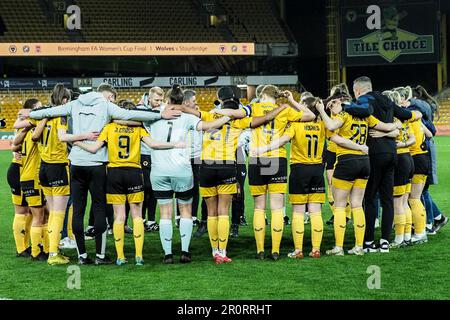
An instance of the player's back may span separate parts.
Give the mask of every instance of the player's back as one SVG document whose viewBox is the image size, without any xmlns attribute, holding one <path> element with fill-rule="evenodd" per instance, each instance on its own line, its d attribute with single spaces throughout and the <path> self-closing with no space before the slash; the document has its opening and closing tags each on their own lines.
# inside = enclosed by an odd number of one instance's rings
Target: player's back
<svg viewBox="0 0 450 320">
<path fill-rule="evenodd" d="M 53 118 L 48 120 L 44 128 L 43 132 L 39 141 L 39 149 L 42 160 L 47 163 L 68 163 L 67 144 L 68 143 L 59 141 L 58 133 L 58 129 L 63 129 L 67 130 L 67 122 L 66 117 L 62 117 L 58 118 Z"/>
<path fill-rule="evenodd" d="M 22 164 L 21 181 L 28 181 L 38 179 L 39 166 L 40 162 L 40 156 L 38 146 L 38 142 L 34 142 L 32 139 L 33 131 L 34 133 L 34 128 L 28 131 L 22 144 L 22 152 L 21 150 L 22 158 Z"/>
<path fill-rule="evenodd" d="M 274 140 L 279 139 L 284 133 L 287 124 L 291 121 L 296 121 L 300 120 L 302 116 L 302 112 L 296 111 L 292 108 L 286 108 L 274 119 L 264 125 L 254 129 L 252 129 L 251 144 L 251 149 L 269 144 Z M 251 116 L 254 117 L 263 116 L 279 106 L 270 102 L 260 102 L 252 105 L 251 108 Z M 264 154 L 260 157 L 267 157 L 271 158 L 276 157 L 281 157 L 285 158 L 287 153 L 284 146 L 277 149 L 275 149 Z M 250 154 L 251 158 L 256 155 Z"/>
<path fill-rule="evenodd" d="M 190 149 L 186 148 L 182 149 L 178 148 L 160 150 L 152 149 L 151 151 L 152 167 L 152 174 L 163 176 L 186 176 L 192 174 L 190 158 Z M 183 141 L 187 142 L 189 130 L 195 130 L 200 119 L 192 115 L 183 113 L 180 117 L 170 120 L 162 119 L 151 124 L 150 127 L 150 135 L 153 140 L 163 142 L 174 142 Z"/>
<path fill-rule="evenodd" d="M 322 163 L 322 158 L 326 134 L 325 127 L 323 121 L 318 121 L 300 122 L 290 123 L 287 128 L 285 133 L 294 138 L 291 141 L 291 150 L 290 161 L 291 163 L 314 164 L 318 164 Z"/>
<path fill-rule="evenodd" d="M 103 130 L 98 140 L 104 141 L 107 143 L 108 153 L 108 161 L 109 159 L 108 167 L 128 167 L 141 168 L 140 160 L 141 142 L 141 138 L 148 135 L 145 129 L 141 127 L 120 125 L 116 123 L 109 123 Z"/>
</svg>

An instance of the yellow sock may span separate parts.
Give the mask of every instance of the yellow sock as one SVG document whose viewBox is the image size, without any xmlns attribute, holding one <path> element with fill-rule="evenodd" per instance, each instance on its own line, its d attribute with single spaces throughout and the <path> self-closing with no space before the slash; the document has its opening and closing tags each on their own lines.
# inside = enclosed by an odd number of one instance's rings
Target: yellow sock
<svg viewBox="0 0 450 320">
<path fill-rule="evenodd" d="M 117 255 L 117 259 L 125 259 L 124 252 L 124 222 L 118 222 L 114 221 L 113 226 L 113 233 L 115 242 L 115 246 Z"/>
<path fill-rule="evenodd" d="M 138 257 L 143 257 L 144 234 L 144 228 L 143 219 L 141 218 L 136 218 L 134 219 L 133 220 L 133 232 L 135 247 L 135 256 Z"/>
<path fill-rule="evenodd" d="M 410 208 L 409 205 L 406 205 L 405 209 L 404 207 L 405 213 L 405 229 L 404 234 L 410 236 L 412 231 L 412 213 Z M 410 239 L 406 239 L 404 240 L 408 240 Z"/>
<path fill-rule="evenodd" d="M 31 227 L 30 233 L 31 243 L 31 253 L 33 257 L 36 257 L 40 252 L 39 244 L 41 243 L 42 237 L 42 233 L 43 227 Z"/>
<path fill-rule="evenodd" d="M 426 221 L 426 212 L 424 207 L 422 203 L 419 199 L 409 199 L 408 201 L 411 207 L 413 224 L 414 224 L 415 234 L 420 234 L 424 232 L 425 231 Z"/>
<path fill-rule="evenodd" d="M 207 228 L 211 246 L 213 250 L 218 249 L 219 245 L 218 244 L 218 217 L 216 216 L 208 216 L 207 221 Z"/>
<path fill-rule="evenodd" d="M 16 246 L 16 249 L 17 253 L 21 253 L 27 249 L 25 245 L 25 241 L 24 240 L 26 231 L 25 230 L 27 217 L 23 214 L 15 214 L 13 222 L 13 233 Z"/>
<path fill-rule="evenodd" d="M 346 226 L 346 215 L 345 208 L 341 207 L 335 207 L 334 212 L 334 225 L 335 241 L 335 245 L 339 247 L 343 247 L 344 238 L 345 234 Z"/>
<path fill-rule="evenodd" d="M 229 236 L 230 223 L 228 215 L 219 215 L 218 218 L 218 234 L 219 242 L 218 247 L 219 245 L 219 250 L 226 250 Z"/>
<path fill-rule="evenodd" d="M 67 233 L 69 238 L 74 239 L 75 239 L 73 232 L 72 222 L 73 216 L 73 206 L 72 204 L 69 208 L 68 214 L 67 227 Z"/>
<path fill-rule="evenodd" d="M 279 209 L 275 210 L 272 210 L 271 217 L 271 225 L 272 247 L 272 253 L 280 253 L 280 245 L 281 243 L 284 226 L 283 213 L 283 209 Z"/>
<path fill-rule="evenodd" d="M 404 214 L 394 214 L 395 236 L 400 236 L 404 235 L 405 231 L 406 221 L 406 215 Z"/>
<path fill-rule="evenodd" d="M 265 229 L 265 211 L 261 209 L 254 209 L 254 213 L 253 222 L 255 241 L 256 240 L 257 253 L 262 252 L 264 251 Z"/>
<path fill-rule="evenodd" d="M 52 253 L 57 253 L 58 251 L 59 243 L 61 238 L 61 234 L 63 227 L 65 215 L 65 211 L 54 211 L 49 214 L 52 218 L 50 223 L 50 218 L 49 221 L 49 227 L 48 231 L 49 237 L 49 252 Z"/>
<path fill-rule="evenodd" d="M 304 214 L 302 213 L 298 213 L 294 212 L 292 216 L 292 232 L 295 249 L 295 250 L 302 251 L 303 246 L 304 228 Z"/>
<path fill-rule="evenodd" d="M 323 234 L 323 221 L 322 217 L 321 212 L 310 212 L 311 228 L 312 249 L 319 250 L 321 245 Z"/>
<path fill-rule="evenodd" d="M 30 241 L 31 229 L 32 221 L 33 219 L 32 214 L 27 214 L 26 217 L 25 233 L 24 242 L 25 247 L 28 248 L 30 245 Z"/>
<path fill-rule="evenodd" d="M 43 249 L 44 253 L 49 253 L 49 237 L 48 228 L 48 224 L 45 224 L 42 228 L 42 241 Z"/>
<path fill-rule="evenodd" d="M 351 211 L 353 211 L 353 219 L 355 238 L 355 245 L 358 246 L 362 247 L 363 246 L 365 231 L 365 216 L 364 211 L 362 207 L 358 208 L 355 208 Z"/>
</svg>

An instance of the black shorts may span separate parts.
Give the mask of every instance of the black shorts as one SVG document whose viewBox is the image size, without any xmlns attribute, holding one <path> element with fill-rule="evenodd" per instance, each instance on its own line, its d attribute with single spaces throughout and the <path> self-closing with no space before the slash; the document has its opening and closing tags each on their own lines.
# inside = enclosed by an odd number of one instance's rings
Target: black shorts
<svg viewBox="0 0 450 320">
<path fill-rule="evenodd" d="M 345 154 L 337 157 L 337 161 L 335 167 L 333 175 L 333 181 L 332 183 L 334 187 L 345 190 L 349 190 L 354 187 L 365 188 L 370 175 L 370 161 L 368 155 L 359 155 Z"/>
<path fill-rule="evenodd" d="M 291 203 L 296 204 L 304 204 L 310 202 L 325 203 L 325 191 L 324 168 L 322 164 L 292 164 L 289 178 L 289 198 Z"/>
<path fill-rule="evenodd" d="M 42 189 L 38 180 L 30 180 L 26 181 L 20 181 L 20 184 L 22 192 L 27 202 L 30 207 L 39 207 L 44 205 L 45 203 L 45 198 Z"/>
<path fill-rule="evenodd" d="M 236 165 L 231 164 L 227 165 L 223 165 L 217 166 L 205 164 L 203 163 L 200 168 L 200 193 L 202 197 L 210 197 L 215 196 L 219 194 L 237 194 L 237 172 Z"/>
<path fill-rule="evenodd" d="M 23 206 L 28 206 L 28 204 L 25 197 L 22 192 L 20 182 L 20 170 L 21 166 L 19 164 L 12 162 L 8 170 L 7 175 L 7 180 L 11 190 L 12 197 L 12 201 L 14 205 Z"/>
<path fill-rule="evenodd" d="M 328 150 L 325 150 L 324 153 L 324 163 L 327 171 L 328 170 L 333 170 L 336 160 L 336 153 Z"/>
<path fill-rule="evenodd" d="M 248 172 L 250 191 L 253 196 L 261 195 L 269 191 L 269 193 L 286 193 L 287 177 L 287 158 L 249 158 Z"/>
<path fill-rule="evenodd" d="M 39 177 L 40 183 L 42 187 L 60 187 L 69 185 L 69 171 L 67 163 L 48 163 L 41 161 L 39 173 Z"/>
<path fill-rule="evenodd" d="M 427 154 L 420 154 L 412 156 L 414 163 L 414 175 L 428 175 L 430 172 L 431 165 L 429 155 Z"/>
<path fill-rule="evenodd" d="M 7 174 L 7 181 L 10 187 L 12 195 L 20 196 L 21 195 L 20 176 L 20 165 L 16 163 L 12 162 L 9 167 Z"/>
<path fill-rule="evenodd" d="M 394 186 L 405 186 L 410 183 L 414 173 L 414 163 L 413 159 L 409 153 L 401 153 L 403 154 L 398 154 L 397 159 L 397 163 L 394 172 Z"/>
<path fill-rule="evenodd" d="M 143 169 L 130 167 L 109 167 L 107 170 L 107 185 L 106 189 L 107 195 L 107 204 L 125 204 L 126 202 L 133 203 L 139 203 L 143 201 L 143 194 L 144 186 L 142 170 Z"/>
</svg>

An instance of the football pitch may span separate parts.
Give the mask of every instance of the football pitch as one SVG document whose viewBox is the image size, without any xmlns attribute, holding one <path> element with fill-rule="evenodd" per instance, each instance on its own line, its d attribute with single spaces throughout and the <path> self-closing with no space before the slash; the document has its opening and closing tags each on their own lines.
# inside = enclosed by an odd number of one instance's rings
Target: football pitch
<svg viewBox="0 0 450 320">
<path fill-rule="evenodd" d="M 134 248 L 132 235 L 126 235 L 125 252 L 130 264 L 119 267 L 115 265 L 101 266 L 92 265 L 76 267 L 75 271 L 79 276 L 80 289 L 73 288 L 72 281 L 75 264 L 51 267 L 44 263 L 16 257 L 12 231 L 13 209 L 6 175 L 11 159 L 10 151 L 0 151 L 0 291 L 0 298 L 5 299 L 173 299 L 181 300 L 198 299 L 268 299 L 272 300 L 341 299 L 450 299 L 449 283 L 450 243 L 450 225 L 443 228 L 437 235 L 429 236 L 429 242 L 422 245 L 393 250 L 388 254 L 379 253 L 362 256 L 327 257 L 323 252 L 333 246 L 334 240 L 333 228 L 324 224 L 324 235 L 322 245 L 322 259 L 313 259 L 308 257 L 301 260 L 290 260 L 286 255 L 293 247 L 290 225 L 285 227 L 281 249 L 281 259 L 276 262 L 269 260 L 259 261 L 254 258 L 256 251 L 252 228 L 253 201 L 246 188 L 246 215 L 249 226 L 240 226 L 240 238 L 230 238 L 228 245 L 228 256 L 234 260 L 231 264 L 215 265 L 212 260 L 209 240 L 206 233 L 199 239 L 193 237 L 191 244 L 192 264 L 179 264 L 180 243 L 178 230 L 174 225 L 174 241 L 173 246 L 175 265 L 162 265 L 163 252 L 157 232 L 145 233 L 144 257 L 146 264 L 138 267 L 133 264 Z M 430 188 L 432 196 L 442 211 L 449 215 L 450 197 L 450 137 L 437 137 L 439 184 Z M 353 227 L 349 226 L 346 232 L 345 251 L 354 245 Z M 310 224 L 305 226 L 304 250 L 306 254 L 310 251 Z M 110 234 L 107 245 L 107 254 L 115 259 L 114 241 Z M 94 240 L 86 241 L 89 255 L 94 256 Z M 76 250 L 65 250 L 71 261 L 76 262 Z M 330 217 L 330 210 L 326 203 L 323 212 L 324 222 Z M 266 253 L 270 246 L 270 227 L 266 231 Z M 287 205 L 287 213 L 291 217 L 291 206 Z M 379 274 L 379 289 L 374 279 Z"/>
</svg>

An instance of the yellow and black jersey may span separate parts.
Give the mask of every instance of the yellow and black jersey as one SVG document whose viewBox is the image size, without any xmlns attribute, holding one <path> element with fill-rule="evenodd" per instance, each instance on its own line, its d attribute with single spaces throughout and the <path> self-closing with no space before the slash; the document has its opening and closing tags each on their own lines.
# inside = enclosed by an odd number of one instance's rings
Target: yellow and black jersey
<svg viewBox="0 0 450 320">
<path fill-rule="evenodd" d="M 407 143 L 405 142 L 414 134 L 410 125 L 409 121 L 406 121 L 402 123 L 402 128 L 399 133 L 399 134 L 396 139 L 396 143 L 397 142 Z M 397 148 L 397 154 L 401 154 L 408 153 L 410 152 L 409 147 L 403 147 L 401 148 Z"/>
<path fill-rule="evenodd" d="M 287 108 L 282 111 L 279 114 L 275 119 L 264 125 L 254 129 L 252 129 L 250 149 L 257 148 L 268 144 L 284 135 L 287 123 L 292 122 L 300 121 L 303 115 L 303 111 L 297 111 L 292 108 Z M 278 107 L 276 104 L 267 102 L 261 102 L 251 105 L 251 116 L 254 117 L 263 116 Z M 287 154 L 285 146 L 279 148 L 260 155 L 261 158 L 276 158 L 280 157 L 285 158 Z M 250 157 L 255 157 L 257 156 L 250 151 Z"/>
<path fill-rule="evenodd" d="M 345 112 L 341 112 L 333 118 L 339 119 L 343 124 L 335 133 L 342 137 L 350 140 L 356 143 L 361 145 L 365 145 L 369 134 L 369 129 L 377 125 L 380 121 L 372 116 L 365 118 L 358 118 L 351 115 Z M 337 156 L 346 154 L 363 155 L 363 151 L 347 149 L 341 146 L 337 145 L 336 150 L 336 154 Z"/>
<path fill-rule="evenodd" d="M 21 155 L 22 153 L 22 168 L 20 180 L 25 181 L 37 180 L 38 178 L 40 162 L 40 155 L 39 151 L 38 142 L 34 142 L 32 139 L 33 131 L 34 133 L 34 128 L 28 131 L 22 144 Z"/>
<path fill-rule="evenodd" d="M 411 130 L 415 136 L 416 140 L 415 144 L 411 145 L 409 148 L 410 152 L 412 156 L 427 153 L 426 142 L 425 144 L 426 139 L 425 134 L 422 127 L 422 122 L 419 120 L 413 122 L 409 124 Z"/>
<path fill-rule="evenodd" d="M 109 123 L 102 131 L 97 141 L 103 141 L 107 143 L 109 163 L 108 162 L 108 167 L 130 167 L 141 168 L 140 158 L 141 142 L 142 137 L 148 137 L 149 133 L 142 127 L 134 127 L 122 125 L 115 123 Z"/>
<path fill-rule="evenodd" d="M 244 129 L 250 128 L 252 118 L 248 117 L 246 118 L 233 120 L 228 122 L 219 129 L 210 130 L 205 132 L 203 136 L 203 142 L 201 159 L 206 161 L 208 163 L 215 162 L 220 163 L 236 161 L 236 152 L 239 136 Z M 223 115 L 201 112 L 201 121 L 214 121 Z"/>
<path fill-rule="evenodd" d="M 321 164 L 326 135 L 325 128 L 323 121 L 311 121 L 309 122 L 294 122 L 287 125 L 284 135 L 288 135 L 291 139 L 291 146 L 290 163 L 293 164 L 297 163 L 308 164 Z"/>
<path fill-rule="evenodd" d="M 332 141 L 330 139 L 334 132 L 327 129 L 325 129 L 326 131 L 327 145 L 327 149 L 329 152 L 336 153 L 336 144 Z"/>
<path fill-rule="evenodd" d="M 43 131 L 39 141 L 39 149 L 42 160 L 47 163 L 68 163 L 67 155 L 67 143 L 59 140 L 58 134 L 58 130 L 61 129 L 67 130 L 68 129 L 66 117 L 57 118 L 49 119 L 46 124 Z"/>
</svg>

